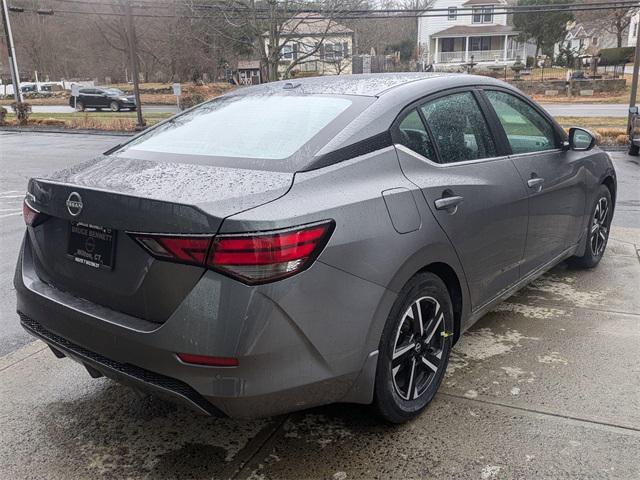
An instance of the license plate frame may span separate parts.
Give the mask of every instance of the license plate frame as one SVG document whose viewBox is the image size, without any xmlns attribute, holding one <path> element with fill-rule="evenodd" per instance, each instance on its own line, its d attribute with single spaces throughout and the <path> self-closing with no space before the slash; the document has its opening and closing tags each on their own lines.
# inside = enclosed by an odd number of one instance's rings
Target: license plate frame
<svg viewBox="0 0 640 480">
<path fill-rule="evenodd" d="M 66 256 L 75 262 L 92 268 L 104 270 L 112 270 L 115 264 L 115 250 L 117 231 L 113 229 L 83 222 L 70 221 L 68 229 L 67 248 Z"/>
</svg>

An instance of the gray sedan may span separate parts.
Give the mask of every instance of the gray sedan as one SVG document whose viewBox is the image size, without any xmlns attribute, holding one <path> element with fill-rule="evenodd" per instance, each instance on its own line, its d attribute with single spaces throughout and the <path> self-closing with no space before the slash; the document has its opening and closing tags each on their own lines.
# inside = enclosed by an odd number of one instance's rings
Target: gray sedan
<svg viewBox="0 0 640 480">
<path fill-rule="evenodd" d="M 53 354 L 79 361 L 94 378 L 102 375 L 179 400 L 208 415 L 265 416 L 335 402 L 373 403 L 383 418 L 397 423 L 419 414 L 433 398 L 444 376 L 451 349 L 464 331 L 492 307 L 564 259 L 584 268 L 596 267 L 605 252 L 616 196 L 616 175 L 609 156 L 597 148 L 590 132 L 573 128 L 567 135 L 545 111 L 511 86 L 493 79 L 468 75 L 390 74 L 325 77 L 273 83 L 241 89 L 182 113 L 90 161 L 48 177 L 30 179 L 24 206 L 26 233 L 16 271 L 17 308 L 23 327 L 50 345 Z"/>
</svg>

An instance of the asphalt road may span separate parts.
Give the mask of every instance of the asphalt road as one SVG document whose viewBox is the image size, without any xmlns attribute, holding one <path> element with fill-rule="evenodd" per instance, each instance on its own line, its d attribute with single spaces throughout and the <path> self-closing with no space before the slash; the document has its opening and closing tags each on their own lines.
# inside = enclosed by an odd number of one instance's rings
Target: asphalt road
<svg viewBox="0 0 640 480">
<path fill-rule="evenodd" d="M 614 117 L 627 117 L 628 106 L 623 104 L 575 104 L 543 104 L 544 108 L 548 110 L 553 116 Z M 75 110 L 68 106 L 52 105 L 50 106 L 33 106 L 33 111 L 37 113 L 71 113 Z M 176 106 L 168 105 L 143 105 L 143 111 L 158 113 L 177 113 L 178 110 Z"/>
<path fill-rule="evenodd" d="M 594 117 L 628 117 L 628 105 L 622 104 L 582 104 L 578 103 L 568 104 L 550 104 L 541 104 L 551 115 L 556 116 Z"/>
<path fill-rule="evenodd" d="M 28 179 L 35 176 L 44 175 L 91 158 L 121 141 L 121 137 L 104 135 L 24 133 L 0 132 L 0 242 L 1 246 L 0 271 L 0 357 L 18 348 L 32 339 L 19 327 L 15 312 L 12 281 L 15 263 L 24 228 L 21 213 L 21 203 Z M 640 161 L 623 153 L 613 153 L 619 180 L 618 205 L 613 225 L 640 228 L 640 199 L 638 193 L 640 182 Z"/>
</svg>

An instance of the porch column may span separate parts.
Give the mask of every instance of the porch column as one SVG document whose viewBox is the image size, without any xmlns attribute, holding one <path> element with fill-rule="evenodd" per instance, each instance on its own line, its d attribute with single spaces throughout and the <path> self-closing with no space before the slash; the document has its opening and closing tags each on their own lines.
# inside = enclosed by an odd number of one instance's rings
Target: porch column
<svg viewBox="0 0 640 480">
<path fill-rule="evenodd" d="M 504 40 L 504 62 L 508 61 L 507 60 L 508 52 L 508 35 L 505 35 Z"/>
<path fill-rule="evenodd" d="M 439 41 L 438 37 L 435 37 L 435 42 L 434 53 L 433 64 L 438 63 L 438 43 L 439 45 L 438 39 Z"/>
<path fill-rule="evenodd" d="M 469 36 L 467 36 L 465 40 L 465 62 L 469 63 Z"/>
</svg>

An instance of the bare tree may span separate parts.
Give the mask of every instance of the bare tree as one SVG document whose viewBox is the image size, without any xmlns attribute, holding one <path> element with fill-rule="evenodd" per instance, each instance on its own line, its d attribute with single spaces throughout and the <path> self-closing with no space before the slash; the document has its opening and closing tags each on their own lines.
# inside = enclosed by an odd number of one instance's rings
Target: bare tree
<svg viewBox="0 0 640 480">
<path fill-rule="evenodd" d="M 211 3 L 208 10 L 213 13 L 204 22 L 208 28 L 220 35 L 235 42 L 238 48 L 245 49 L 252 54 L 259 57 L 266 70 L 266 76 L 270 81 L 277 80 L 279 76 L 278 68 L 286 58 L 283 76 L 287 78 L 296 67 L 316 57 L 325 41 L 332 33 L 338 23 L 336 19 L 340 14 L 365 3 L 363 0 L 323 0 L 313 3 L 303 0 L 225 0 Z M 189 4 L 192 13 L 202 12 L 202 2 Z M 290 50 L 296 48 L 295 54 Z"/>
<path fill-rule="evenodd" d="M 603 10 L 582 12 L 577 15 L 578 19 L 583 22 L 587 22 L 599 29 L 616 36 L 616 43 L 618 48 L 622 47 L 624 36 L 631 23 L 633 17 L 640 9 L 637 7 L 619 7 L 607 10 Z M 592 3 L 599 0 L 587 0 L 587 3 Z"/>
</svg>

